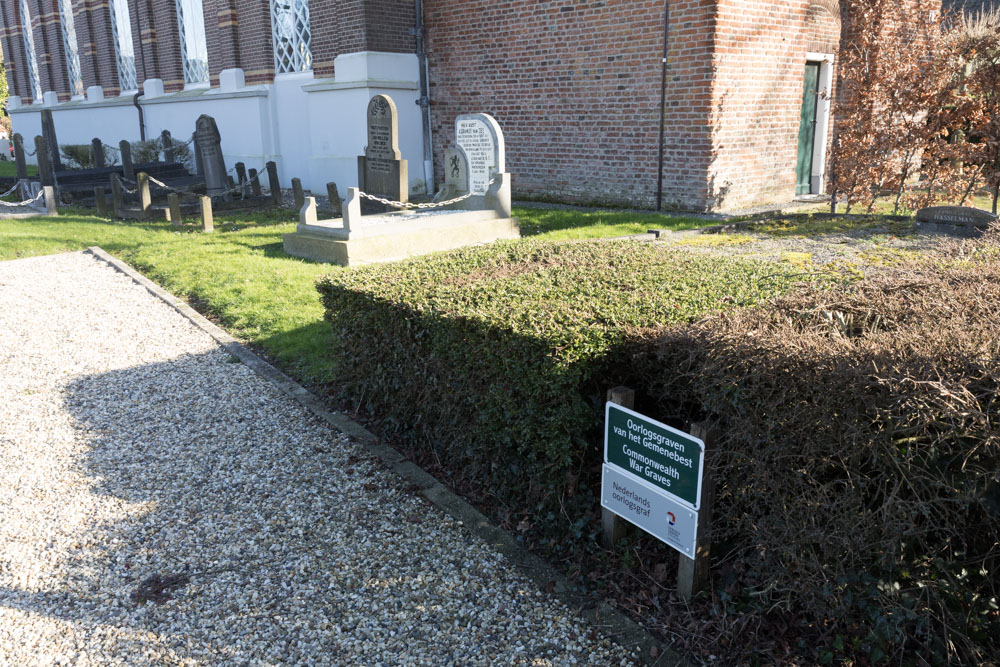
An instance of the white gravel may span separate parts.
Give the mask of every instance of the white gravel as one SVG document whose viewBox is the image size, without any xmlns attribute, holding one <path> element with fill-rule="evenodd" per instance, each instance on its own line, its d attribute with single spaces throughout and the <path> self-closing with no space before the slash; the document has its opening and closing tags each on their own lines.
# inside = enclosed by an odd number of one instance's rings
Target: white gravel
<svg viewBox="0 0 1000 667">
<path fill-rule="evenodd" d="M 515 572 L 505 559 L 424 500 L 404 489 L 404 483 L 364 450 L 333 431 L 230 356 L 208 336 L 140 286 L 87 253 L 0 262 L 0 665 L 275 664 L 345 665 L 632 664 L 629 655 Z M 180 580 L 156 602 L 150 577 Z"/>
</svg>

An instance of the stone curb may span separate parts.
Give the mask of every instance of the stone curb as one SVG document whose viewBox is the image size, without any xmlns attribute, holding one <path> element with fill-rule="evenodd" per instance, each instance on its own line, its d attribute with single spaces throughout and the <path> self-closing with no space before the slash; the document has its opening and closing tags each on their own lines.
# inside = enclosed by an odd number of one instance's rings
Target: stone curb
<svg viewBox="0 0 1000 667">
<path fill-rule="evenodd" d="M 328 410 L 319 398 L 237 341 L 186 303 L 99 247 L 93 246 L 86 251 L 129 277 L 212 337 L 229 353 L 335 429 L 361 442 L 401 477 L 420 489 L 420 494 L 443 511 L 461 522 L 470 532 L 484 540 L 503 555 L 542 590 L 546 591 L 575 611 L 592 626 L 624 647 L 633 650 L 644 664 L 660 667 L 689 667 L 689 662 L 628 617 L 607 603 L 595 604 L 593 598 L 581 587 L 573 583 L 541 558 L 522 549 L 511 535 L 494 525 L 481 513 L 395 449 L 380 442 L 376 436 L 346 416 Z"/>
</svg>

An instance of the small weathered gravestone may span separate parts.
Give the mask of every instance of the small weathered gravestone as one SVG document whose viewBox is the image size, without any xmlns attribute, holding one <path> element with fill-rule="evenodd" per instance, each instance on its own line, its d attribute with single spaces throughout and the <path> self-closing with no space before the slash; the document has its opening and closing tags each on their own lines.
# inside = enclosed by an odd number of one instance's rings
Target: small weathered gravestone
<svg viewBox="0 0 1000 667">
<path fill-rule="evenodd" d="M 177 227 L 181 226 L 183 221 L 180 204 L 180 196 L 176 193 L 169 193 L 167 197 L 169 218 L 172 225 Z"/>
<path fill-rule="evenodd" d="M 91 163 L 94 168 L 105 168 L 105 157 L 103 143 L 100 139 L 96 137 L 92 139 L 91 146 Z"/>
<path fill-rule="evenodd" d="M 227 194 L 227 175 L 224 158 L 221 148 L 221 138 L 215 119 L 203 113 L 196 121 L 196 137 L 195 144 L 200 148 L 206 185 L 206 195 L 211 196 L 222 196 Z"/>
<path fill-rule="evenodd" d="M 249 179 L 252 193 L 254 197 L 262 197 L 262 191 L 260 183 L 259 172 L 254 168 L 249 169 Z"/>
<path fill-rule="evenodd" d="M 98 213 L 101 217 L 108 217 L 108 209 L 105 189 L 99 185 L 94 188 L 95 199 L 95 203 Z"/>
<path fill-rule="evenodd" d="M 300 179 L 292 177 L 291 182 L 293 193 L 293 205 L 296 210 L 300 210 L 305 202 L 305 197 L 303 188 Z"/>
<path fill-rule="evenodd" d="M 242 195 L 245 197 L 247 195 L 248 187 L 246 165 L 242 162 L 237 162 L 235 165 L 235 169 L 237 173 L 237 180 L 241 188 Z"/>
<path fill-rule="evenodd" d="M 282 203 L 282 198 L 276 163 L 273 161 L 268 161 L 265 166 L 268 176 L 270 194 L 273 206 L 280 206 Z"/>
<path fill-rule="evenodd" d="M 123 190 L 121 182 L 121 176 L 115 172 L 110 175 L 110 181 L 112 196 L 112 211 L 114 219 L 120 218 L 124 207 Z"/>
<path fill-rule="evenodd" d="M 14 148 L 14 154 L 16 166 L 16 170 L 17 178 L 19 181 L 27 179 L 27 173 L 24 149 L 23 138 L 21 134 L 17 133 L 13 134 Z"/>
<path fill-rule="evenodd" d="M 44 137 L 40 136 L 36 136 L 34 140 L 35 142 L 35 150 L 40 182 L 42 186 L 49 185 L 54 185 L 54 177 L 52 171 L 47 148 L 47 143 Z"/>
<path fill-rule="evenodd" d="M 135 177 L 134 164 L 132 160 L 131 145 L 127 140 L 122 140 L 119 145 L 121 159 L 124 178 L 130 181 L 134 181 Z"/>
<path fill-rule="evenodd" d="M 56 135 L 54 120 L 50 109 L 43 109 L 41 112 L 41 119 L 42 135 L 45 139 L 48 151 L 48 155 L 50 168 L 54 171 L 59 171 L 62 167 L 58 143 Z"/>
<path fill-rule="evenodd" d="M 398 119 L 396 105 L 389 96 L 381 94 L 375 96 L 370 100 L 367 110 L 367 131 L 368 143 L 365 150 L 365 155 L 358 158 L 359 186 L 362 191 L 398 202 L 408 202 L 408 174 L 407 161 L 401 159 L 398 147 Z"/>
<path fill-rule="evenodd" d="M 495 174 L 506 171 L 505 160 L 505 145 L 502 131 L 496 120 L 490 115 L 482 113 L 459 115 L 456 120 L 455 133 L 457 145 L 465 154 L 468 161 L 469 179 L 469 191 L 476 195 L 485 195 Z"/>
<path fill-rule="evenodd" d="M 167 130 L 163 130 L 161 134 L 161 142 L 163 150 L 164 162 L 169 163 L 173 163 L 176 161 L 173 143 L 171 133 Z"/>
<path fill-rule="evenodd" d="M 44 186 L 43 191 L 43 196 L 46 208 L 46 214 L 49 216 L 53 216 L 57 215 L 57 200 L 54 186 Z"/>
<path fill-rule="evenodd" d="M 341 216 L 342 202 L 335 182 L 328 182 L 326 188 L 327 186 L 328 197 L 331 209 L 335 217 Z"/>
</svg>

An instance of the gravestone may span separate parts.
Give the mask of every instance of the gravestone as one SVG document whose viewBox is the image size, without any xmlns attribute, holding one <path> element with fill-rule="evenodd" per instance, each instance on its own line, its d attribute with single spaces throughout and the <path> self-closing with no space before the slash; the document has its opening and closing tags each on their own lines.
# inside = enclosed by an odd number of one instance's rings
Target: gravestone
<svg viewBox="0 0 1000 667">
<path fill-rule="evenodd" d="M 921 209 L 917 211 L 916 218 L 918 222 L 976 228 L 986 230 L 998 217 L 986 211 L 977 208 L 957 206 L 935 206 Z"/>
<path fill-rule="evenodd" d="M 21 134 L 17 133 L 13 134 L 14 148 L 14 154 L 16 166 L 17 180 L 27 180 L 27 175 L 26 164 L 24 151 L 23 138 Z"/>
<path fill-rule="evenodd" d="M 342 210 L 342 202 L 335 182 L 328 182 L 326 188 L 327 186 L 328 197 L 331 210 L 335 217 L 340 217 Z"/>
<path fill-rule="evenodd" d="M 248 185 L 246 167 L 243 162 L 237 162 L 235 166 L 238 182 L 241 188 L 242 196 L 246 198 L 248 190 Z"/>
<path fill-rule="evenodd" d="M 36 136 L 34 140 L 36 157 L 39 175 L 39 181 L 42 186 L 49 185 L 54 185 L 54 177 L 49 159 L 49 152 L 47 148 L 47 143 L 44 137 L 40 136 Z"/>
<path fill-rule="evenodd" d="M 469 174 L 469 191 L 476 195 L 485 195 L 494 175 L 505 171 L 505 147 L 503 133 L 497 121 L 490 115 L 483 113 L 459 115 L 456 120 L 456 142 L 467 158 Z"/>
<path fill-rule="evenodd" d="M 163 150 L 164 162 L 169 163 L 174 163 L 176 160 L 171 133 L 167 130 L 163 130 L 161 134 L 161 142 Z"/>
<path fill-rule="evenodd" d="M 181 210 L 179 193 L 169 193 L 167 197 L 169 217 L 171 224 L 178 227 L 182 225 L 183 221 Z"/>
<path fill-rule="evenodd" d="M 97 185 L 94 190 L 95 198 L 95 203 L 98 213 L 101 217 L 108 217 L 108 209 L 105 189 Z"/>
<path fill-rule="evenodd" d="M 469 168 L 468 161 L 463 151 L 457 148 L 450 148 L 445 151 L 445 182 L 447 198 L 461 196 L 469 192 Z"/>
<path fill-rule="evenodd" d="M 130 143 L 126 140 L 122 140 L 119 145 L 121 159 L 124 178 L 130 181 L 135 181 L 135 176 L 134 165 L 132 159 Z"/>
<path fill-rule="evenodd" d="M 200 150 L 202 156 L 203 168 L 206 185 L 206 195 L 211 196 L 223 196 L 228 194 L 227 175 L 223 154 L 221 148 L 221 139 L 215 119 L 203 113 L 196 121 L 196 138 L 195 143 Z"/>
<path fill-rule="evenodd" d="M 110 181 L 112 197 L 112 212 L 115 219 L 119 218 L 124 207 L 124 197 L 123 188 L 121 182 L 121 176 L 113 171 L 110 176 Z"/>
<path fill-rule="evenodd" d="M 254 168 L 249 169 L 249 176 L 252 193 L 254 197 L 262 197 L 262 191 L 258 171 Z"/>
<path fill-rule="evenodd" d="M 91 144 L 91 162 L 93 167 L 98 168 L 105 168 L 105 158 L 103 144 L 99 138 L 93 138 Z"/>
<path fill-rule="evenodd" d="M 45 139 L 47 147 L 50 168 L 54 171 L 58 171 L 62 169 L 61 160 L 52 113 L 51 109 L 43 109 L 41 112 L 41 117 L 42 135 Z"/>
<path fill-rule="evenodd" d="M 268 161 L 265 166 L 268 176 L 270 194 L 273 206 L 281 206 L 282 202 L 282 197 L 276 163 L 273 161 Z"/>
<path fill-rule="evenodd" d="M 368 141 L 364 156 L 359 156 L 358 161 L 360 189 L 365 192 L 395 201 L 408 202 L 408 176 L 407 161 L 401 159 L 398 147 L 398 116 L 395 104 L 389 96 L 380 94 L 375 96 L 370 100 L 367 110 L 367 133 Z"/>
<path fill-rule="evenodd" d="M 192 144 L 195 161 L 195 173 L 200 176 L 204 174 L 203 156 L 197 142 L 197 134 L 195 131 L 192 135 Z"/>
</svg>

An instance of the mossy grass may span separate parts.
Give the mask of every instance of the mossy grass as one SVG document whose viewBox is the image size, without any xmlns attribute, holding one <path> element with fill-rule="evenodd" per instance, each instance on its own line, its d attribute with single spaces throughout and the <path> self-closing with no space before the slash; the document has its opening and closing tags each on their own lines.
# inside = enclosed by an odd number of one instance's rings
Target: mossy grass
<svg viewBox="0 0 1000 667">
<path fill-rule="evenodd" d="M 694 216 L 671 215 L 628 211 L 583 211 L 571 209 L 516 207 L 512 213 L 521 220 L 521 236 L 556 241 L 592 238 L 602 238 L 642 234 L 652 229 L 686 230 L 712 225 L 713 221 Z"/>
</svg>

